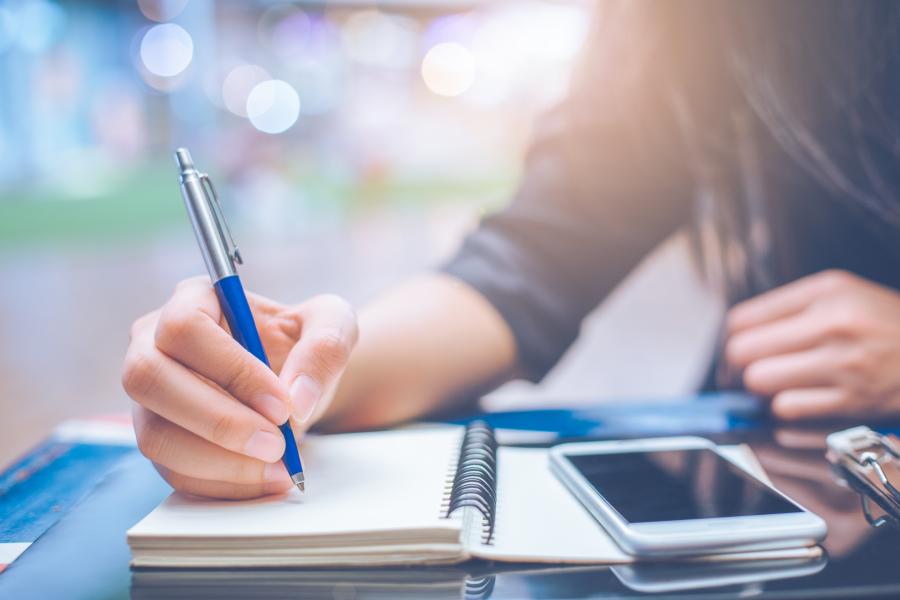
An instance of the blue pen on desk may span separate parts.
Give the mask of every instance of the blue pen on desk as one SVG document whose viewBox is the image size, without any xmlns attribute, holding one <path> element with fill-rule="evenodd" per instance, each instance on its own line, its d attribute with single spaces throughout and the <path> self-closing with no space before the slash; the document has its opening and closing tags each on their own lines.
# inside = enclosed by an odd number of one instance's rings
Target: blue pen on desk
<svg viewBox="0 0 900 600">
<path fill-rule="evenodd" d="M 236 269 L 236 264 L 244 263 L 224 219 L 215 189 L 208 175 L 197 170 L 187 149 L 180 148 L 175 151 L 175 159 L 180 171 L 180 181 L 182 193 L 191 222 L 219 302 L 235 340 L 265 364 L 270 366 Z M 285 452 L 282 459 L 292 480 L 301 492 L 305 491 L 304 474 L 294 435 L 289 420 L 279 427 L 285 438 Z"/>
</svg>

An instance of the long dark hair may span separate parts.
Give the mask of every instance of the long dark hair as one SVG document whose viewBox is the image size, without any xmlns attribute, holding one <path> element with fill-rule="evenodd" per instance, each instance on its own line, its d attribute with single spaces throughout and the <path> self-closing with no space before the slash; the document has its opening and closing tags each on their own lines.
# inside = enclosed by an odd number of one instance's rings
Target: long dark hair
<svg viewBox="0 0 900 600">
<path fill-rule="evenodd" d="M 900 2 L 893 0 L 611 0 L 598 4 L 591 44 L 585 51 L 581 68 L 594 73 L 576 73 L 569 102 L 584 105 L 573 114 L 608 114 L 610 118 L 645 125 L 656 121 L 655 113 L 665 109 L 652 98 L 670 94 L 688 110 L 690 143 L 702 148 L 709 140 L 696 140 L 712 132 L 730 127 L 730 107 L 749 108 L 798 168 L 844 203 L 900 229 Z M 648 127 L 643 126 L 638 135 L 648 136 Z"/>
<path fill-rule="evenodd" d="M 582 104 L 574 114 L 609 115 L 607 120 L 622 121 L 618 134 L 640 140 L 646 150 L 648 173 L 659 174 L 673 154 L 681 165 L 668 165 L 670 173 L 687 164 L 697 189 L 695 241 L 707 275 L 719 271 L 727 301 L 734 302 L 818 269 L 865 260 L 810 250 L 797 234 L 818 235 L 791 229 L 818 220 L 811 210 L 836 218 L 829 226 L 842 226 L 841 214 L 855 213 L 854 223 L 867 225 L 882 247 L 900 261 L 900 66 L 900 3 L 892 0 L 613 0 L 599 5 L 591 47 L 587 48 L 583 68 L 595 71 L 576 78 L 571 101 Z M 682 134 L 676 138 L 655 132 L 669 129 L 665 114 L 671 114 Z M 888 281 L 884 265 L 866 265 L 872 279 Z M 571 153 L 584 169 L 592 168 L 580 145 Z M 664 190 L 659 210 L 665 210 L 679 190 Z M 653 146 L 676 145 L 678 152 L 654 153 Z M 761 220 L 769 227 L 763 236 L 749 225 Z M 808 211 L 799 221 L 785 218 L 792 211 Z"/>
<path fill-rule="evenodd" d="M 786 152 L 813 178 L 840 198 L 885 221 L 900 227 L 900 3 L 890 0 L 757 0 L 716 3 L 717 19 L 728 50 L 727 63 L 751 108 Z"/>
</svg>

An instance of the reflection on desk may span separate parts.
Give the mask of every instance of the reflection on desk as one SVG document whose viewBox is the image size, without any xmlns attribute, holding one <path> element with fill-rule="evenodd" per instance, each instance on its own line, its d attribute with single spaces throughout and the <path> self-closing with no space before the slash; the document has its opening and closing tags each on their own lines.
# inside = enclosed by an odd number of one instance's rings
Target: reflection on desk
<svg viewBox="0 0 900 600">
<path fill-rule="evenodd" d="M 811 575 L 823 569 L 827 561 L 824 555 L 813 559 L 709 564 L 663 563 L 614 567 L 570 567 L 498 566 L 487 563 L 477 563 L 455 568 L 412 568 L 344 570 L 335 569 L 201 570 L 135 570 L 132 575 L 132 596 L 134 600 L 247 598 L 301 598 L 331 600 L 338 598 L 402 598 L 483 600 L 498 597 L 552 598 L 561 593 L 565 596 L 580 596 L 584 583 L 603 582 L 595 589 L 629 595 L 628 590 L 636 592 L 692 592 L 685 597 L 694 597 L 697 590 L 713 588 L 743 596 L 748 591 L 760 591 L 761 582 Z M 571 582 L 572 587 L 546 586 L 547 580 L 554 582 Z M 624 587 L 618 586 L 610 574 L 614 575 Z"/>
<path fill-rule="evenodd" d="M 490 597 L 494 581 L 494 575 L 480 575 L 460 569 L 418 567 L 414 569 L 348 570 L 326 569 L 292 570 L 135 570 L 132 575 L 132 599 L 137 600 L 173 599 L 284 598 L 295 598 L 333 600 L 337 598 L 452 599 L 479 600 Z"/>
<path fill-rule="evenodd" d="M 802 559 L 733 562 L 720 564 L 713 566 L 701 564 L 681 564 L 664 562 L 652 563 L 641 563 L 611 567 L 611 570 L 625 586 L 634 591 L 649 593 L 679 592 L 729 586 L 737 586 L 752 589 L 762 582 L 808 576 L 820 572 L 827 565 L 827 557 L 824 553 L 819 556 Z"/>
</svg>

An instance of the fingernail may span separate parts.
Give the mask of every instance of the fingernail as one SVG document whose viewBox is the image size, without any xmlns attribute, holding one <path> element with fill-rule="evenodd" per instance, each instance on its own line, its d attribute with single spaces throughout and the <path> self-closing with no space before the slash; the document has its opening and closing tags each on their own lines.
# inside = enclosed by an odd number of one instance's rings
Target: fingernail
<svg viewBox="0 0 900 600">
<path fill-rule="evenodd" d="M 290 482 L 290 477 L 282 463 L 280 462 L 267 463 L 264 468 L 263 476 L 265 481 L 271 483 Z"/>
<path fill-rule="evenodd" d="M 295 415 L 300 422 L 305 422 L 309 420 L 318 402 L 321 395 L 321 386 L 313 379 L 307 375 L 300 375 L 294 382 L 290 389 L 291 398 L 294 405 Z"/>
<path fill-rule="evenodd" d="M 276 424 L 280 425 L 287 421 L 290 415 L 290 410 L 285 402 L 270 394 L 264 394 L 257 399 L 257 404 L 261 413 Z"/>
<path fill-rule="evenodd" d="M 245 446 L 245 453 L 251 456 L 267 462 L 273 462 L 280 459 L 284 451 L 284 443 L 282 437 L 269 431 L 263 430 L 259 430 L 252 435 Z"/>
</svg>

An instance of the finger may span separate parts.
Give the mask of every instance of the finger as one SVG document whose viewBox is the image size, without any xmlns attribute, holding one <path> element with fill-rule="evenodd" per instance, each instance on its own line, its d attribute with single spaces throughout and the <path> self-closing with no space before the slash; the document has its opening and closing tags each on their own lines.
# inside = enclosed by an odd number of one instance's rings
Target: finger
<svg viewBox="0 0 900 600">
<path fill-rule="evenodd" d="M 153 342 L 151 331 L 146 330 L 129 345 L 123 377 L 123 386 L 130 396 L 145 408 L 219 446 L 270 463 L 280 459 L 284 451 L 284 439 L 277 427 L 269 420 L 216 388 L 158 350 Z"/>
<path fill-rule="evenodd" d="M 752 327 L 745 328 L 729 336 L 725 350 L 726 359 L 729 364 L 740 369 L 763 358 L 807 350 L 820 344 L 826 336 L 821 317 L 810 312 L 805 312 Z"/>
<path fill-rule="evenodd" d="M 348 303 L 336 296 L 324 295 L 310 300 L 301 307 L 303 325 L 300 339 L 287 356 L 279 377 L 289 389 L 295 417 L 301 424 L 308 423 L 314 415 L 325 390 L 335 383 L 345 367 L 358 338 L 358 331 L 355 313 Z"/>
<path fill-rule="evenodd" d="M 291 483 L 290 477 L 281 462 L 268 463 L 226 450 L 168 421 L 136 404 L 134 412 L 134 425 L 140 451 L 150 460 L 182 475 L 193 478 L 243 484 L 279 483 L 289 487 Z"/>
<path fill-rule="evenodd" d="M 129 341 L 134 340 L 142 332 L 148 328 L 155 328 L 155 325 L 159 317 L 160 310 L 155 310 L 135 320 L 130 328 L 129 337 Z"/>
<path fill-rule="evenodd" d="M 829 387 L 791 389 L 776 394 L 772 401 L 772 412 L 778 418 L 791 421 L 806 419 L 840 416 L 847 414 L 851 406 L 847 393 L 839 388 Z"/>
<path fill-rule="evenodd" d="M 831 285 L 839 285 L 844 275 L 837 272 L 827 271 L 802 278 L 738 304 L 730 310 L 727 319 L 727 329 L 730 334 L 796 314 L 805 308 Z"/>
<path fill-rule="evenodd" d="M 744 371 L 744 385 L 748 390 L 761 395 L 770 396 L 787 389 L 828 386 L 834 382 L 836 365 L 832 351 L 824 346 L 812 350 L 769 357 L 751 363 Z"/>
<path fill-rule="evenodd" d="M 290 415 L 289 398 L 286 388 L 270 368 L 241 346 L 220 324 L 221 314 L 214 290 L 207 280 L 193 279 L 182 283 L 162 310 L 155 331 L 155 343 L 160 350 L 178 362 L 212 381 L 236 398 L 278 425 L 284 423 Z"/>
<path fill-rule="evenodd" d="M 291 489 L 291 485 L 285 485 L 278 483 L 244 484 L 199 479 L 186 476 L 168 469 L 159 465 L 155 465 L 160 474 L 173 488 L 182 493 L 211 498 L 233 500 L 250 499 L 268 495 L 283 493 Z"/>
</svg>

